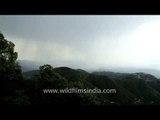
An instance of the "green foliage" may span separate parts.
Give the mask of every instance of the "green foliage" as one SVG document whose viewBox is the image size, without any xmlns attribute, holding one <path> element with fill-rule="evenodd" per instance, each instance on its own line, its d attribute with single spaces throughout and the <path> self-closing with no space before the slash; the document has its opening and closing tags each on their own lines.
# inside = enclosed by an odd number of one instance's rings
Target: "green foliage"
<svg viewBox="0 0 160 120">
<path fill-rule="evenodd" d="M 123 104 L 127 105 L 132 103 L 133 95 L 131 94 L 125 89 L 116 82 L 116 80 L 113 80 L 107 77 L 108 76 L 98 75 L 93 75 L 95 74 L 91 75 L 87 78 L 87 82 L 88 80 L 90 84 L 91 83 L 94 87 L 93 88 L 97 87 L 98 88 L 102 90 L 105 89 L 116 89 L 117 93 L 116 91 L 116 94 L 100 94 L 96 95 L 99 97 L 97 98 L 100 98 L 101 103 L 105 105 L 112 104 L 113 102 L 117 104 Z"/>
<path fill-rule="evenodd" d="M 67 80 L 67 87 L 70 88 L 77 88 L 84 89 L 89 88 L 94 89 L 92 88 L 106 89 L 113 88 L 117 90 L 117 94 L 86 94 L 84 93 L 74 94 L 58 95 L 58 97 L 50 98 L 48 95 L 42 96 L 43 100 L 41 101 L 48 101 L 47 104 L 54 104 L 52 103 L 61 104 L 62 102 L 59 103 L 58 101 L 62 101 L 63 98 L 63 104 L 80 105 L 140 105 L 147 104 L 145 105 L 152 104 L 159 104 L 159 97 L 160 99 L 159 93 L 152 88 L 150 86 L 146 80 L 137 78 L 135 75 L 131 75 L 126 74 L 126 76 L 123 76 L 123 79 L 115 79 L 116 77 L 113 79 L 103 75 L 98 75 L 90 74 L 84 71 L 80 70 L 76 70 L 69 68 L 64 67 L 58 68 L 54 68 L 48 65 L 44 65 L 46 66 L 40 67 L 43 68 L 39 71 L 40 75 L 38 78 L 38 74 L 33 80 L 34 81 L 40 81 L 36 83 L 35 82 L 35 86 L 39 85 L 42 87 L 37 87 L 42 89 L 45 86 L 49 88 L 55 88 L 58 84 L 54 82 L 53 82 L 56 78 L 58 82 L 62 77 L 66 82 Z M 47 84 L 43 81 L 53 81 Z M 43 95 L 40 92 L 38 96 L 39 96 Z M 38 99 L 41 100 L 38 97 L 34 100 Z M 44 75 L 48 79 L 43 79 L 45 78 Z M 41 104 L 45 104 L 47 103 L 38 103 Z"/>
<path fill-rule="evenodd" d="M 136 101 L 136 103 L 147 104 L 159 104 L 160 102 L 160 93 L 154 89 L 152 88 L 151 87 L 145 80 L 140 78 L 136 78 L 136 77 L 132 75 L 127 75 L 125 79 L 119 81 L 119 85 L 120 84 L 127 90 L 135 96 L 134 98 L 134 102 L 133 105 Z"/>
<path fill-rule="evenodd" d="M 1 97 L 0 101 L 5 103 L 6 102 L 7 104 L 7 99 L 3 99 L 12 96 L 15 92 L 16 90 L 20 89 L 20 84 L 23 79 L 21 72 L 21 67 L 16 62 L 17 56 L 18 58 L 17 52 L 14 51 L 14 49 L 15 45 L 11 42 L 6 40 L 2 33 L 0 33 L 0 83 L 1 81 L 0 88 L 0 97 Z"/>
<path fill-rule="evenodd" d="M 19 74 L 21 73 L 21 68 L 18 64 L 17 62 L 16 64 L 16 60 L 18 56 L 17 52 L 14 52 L 14 49 L 15 45 L 11 42 L 6 40 L 3 35 L 4 34 L 0 33 L 0 76 L 1 78 L 10 79 L 15 78 L 16 73 Z M 5 77 L 4 74 L 7 74 Z"/>
<path fill-rule="evenodd" d="M 15 53 L 14 50 L 15 45 L 11 42 L 6 40 L 3 35 L 4 34 L 0 33 L 0 70 L 5 71 L 7 68 L 14 69 L 18 66 L 17 65 L 15 62 L 18 56 L 16 51 Z"/>
<path fill-rule="evenodd" d="M 47 85 L 44 87 L 50 88 L 48 87 L 55 88 L 63 88 L 67 87 L 67 83 L 66 79 L 61 76 L 61 75 L 56 72 L 55 71 L 51 65 L 43 65 L 42 67 L 41 65 L 39 69 L 40 73 L 39 79 L 43 84 Z"/>
<path fill-rule="evenodd" d="M 6 100 L 5 104 L 9 105 L 13 105 L 16 106 L 14 105 L 19 106 L 30 105 L 30 101 L 28 96 L 24 94 L 26 93 L 23 93 L 26 91 L 22 90 L 16 90 L 14 94 L 10 96 L 7 96 L 3 98 L 4 100 L 5 102 Z"/>
<path fill-rule="evenodd" d="M 155 80 L 153 81 L 149 81 L 148 83 L 151 87 L 159 92 L 160 92 L 160 80 Z"/>
</svg>

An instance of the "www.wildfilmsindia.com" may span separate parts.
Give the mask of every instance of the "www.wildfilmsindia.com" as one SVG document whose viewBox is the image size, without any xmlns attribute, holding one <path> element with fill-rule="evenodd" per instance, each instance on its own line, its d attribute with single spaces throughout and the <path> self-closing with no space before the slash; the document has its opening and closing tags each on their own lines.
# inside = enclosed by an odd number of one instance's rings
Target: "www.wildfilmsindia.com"
<svg viewBox="0 0 160 120">
<path fill-rule="evenodd" d="M 98 94 L 96 93 L 101 94 L 115 94 L 117 92 L 116 89 L 97 89 L 99 88 L 89 89 L 88 88 L 86 89 L 72 88 L 66 88 L 64 89 L 43 89 L 43 93 L 47 93 L 45 94 L 50 93 L 56 94 L 63 93 L 61 94 L 70 93 L 95 93 Z"/>
</svg>

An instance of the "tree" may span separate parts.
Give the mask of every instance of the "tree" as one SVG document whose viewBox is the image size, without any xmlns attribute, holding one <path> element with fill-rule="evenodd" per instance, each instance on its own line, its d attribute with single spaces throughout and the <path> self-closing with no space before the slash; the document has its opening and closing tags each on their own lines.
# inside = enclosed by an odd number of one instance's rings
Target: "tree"
<svg viewBox="0 0 160 120">
<path fill-rule="evenodd" d="M 48 88 L 50 85 L 53 89 L 53 87 L 56 88 L 63 88 L 67 87 L 67 80 L 54 70 L 52 66 L 47 64 L 48 65 L 44 65 L 39 67 L 40 75 L 40 80 L 41 82 L 46 84 L 47 86 L 48 84 Z"/>
<path fill-rule="evenodd" d="M 68 95 L 62 94 L 45 94 L 43 93 L 43 89 L 63 89 L 67 87 L 67 83 L 66 79 L 56 72 L 52 66 L 47 64 L 39 67 L 39 74 L 33 77 L 32 78 L 32 82 L 35 82 L 30 86 L 32 86 L 28 91 L 30 97 L 32 102 L 32 104 L 40 106 L 47 105 L 66 104 L 66 96 Z"/>
<path fill-rule="evenodd" d="M 17 52 L 14 52 L 14 48 L 15 46 L 11 41 L 7 41 L 3 35 L 4 34 L 0 33 L 0 69 L 1 71 L 5 71 L 7 68 L 14 69 L 17 67 L 18 67 L 16 63 L 15 62 L 18 56 Z"/>
<path fill-rule="evenodd" d="M 6 97 L 9 96 L 11 96 L 16 90 L 19 87 L 18 84 L 21 79 L 23 79 L 21 71 L 21 67 L 16 62 L 18 56 L 17 52 L 14 51 L 14 49 L 15 45 L 10 41 L 6 40 L 3 34 L 1 32 L 0 35 L 0 83 L 1 81 L 0 86 L 0 93 L 1 97 L 0 102 L 4 100 L 1 100 Z"/>
</svg>

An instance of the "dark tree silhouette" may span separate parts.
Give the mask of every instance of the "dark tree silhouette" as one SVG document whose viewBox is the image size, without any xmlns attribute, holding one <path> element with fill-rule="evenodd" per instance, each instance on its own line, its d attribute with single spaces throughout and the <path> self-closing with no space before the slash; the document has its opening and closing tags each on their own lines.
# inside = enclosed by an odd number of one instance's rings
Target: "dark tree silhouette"
<svg viewBox="0 0 160 120">
<path fill-rule="evenodd" d="M 11 97 L 12 96 L 16 93 L 20 86 L 19 85 L 20 82 L 19 81 L 23 79 L 21 71 L 21 67 L 16 62 L 18 55 L 14 50 L 15 45 L 10 41 L 6 40 L 3 34 L 1 32 L 0 34 L 0 82 L 1 80 L 0 89 L 0 96 L 1 94 L 0 102 L 8 101 Z"/>
</svg>

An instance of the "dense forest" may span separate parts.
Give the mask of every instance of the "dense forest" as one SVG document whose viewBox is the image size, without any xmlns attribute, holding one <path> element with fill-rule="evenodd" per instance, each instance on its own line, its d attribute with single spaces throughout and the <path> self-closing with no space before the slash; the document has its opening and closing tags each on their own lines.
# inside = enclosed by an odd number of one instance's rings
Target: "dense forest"
<svg viewBox="0 0 160 120">
<path fill-rule="evenodd" d="M 127 74 L 127 73 L 101 72 L 97 72 L 89 73 L 83 70 L 79 69 L 74 69 L 67 67 L 61 67 L 55 68 L 48 64 L 40 66 L 39 70 L 35 70 L 22 73 L 21 66 L 17 61 L 18 53 L 14 51 L 15 44 L 5 39 L 4 35 L 0 32 L 0 79 L 1 83 L 0 86 L 0 105 L 19 106 L 23 106 L 34 105 L 38 106 L 55 105 L 160 105 L 160 80 L 157 78 L 149 74 L 141 73 Z M 92 89 L 96 88 L 103 89 L 116 89 L 116 94 L 110 94 L 86 93 L 56 94 L 44 94 L 43 89 L 57 89 L 74 88 L 85 89 L 89 88 Z"/>
</svg>

